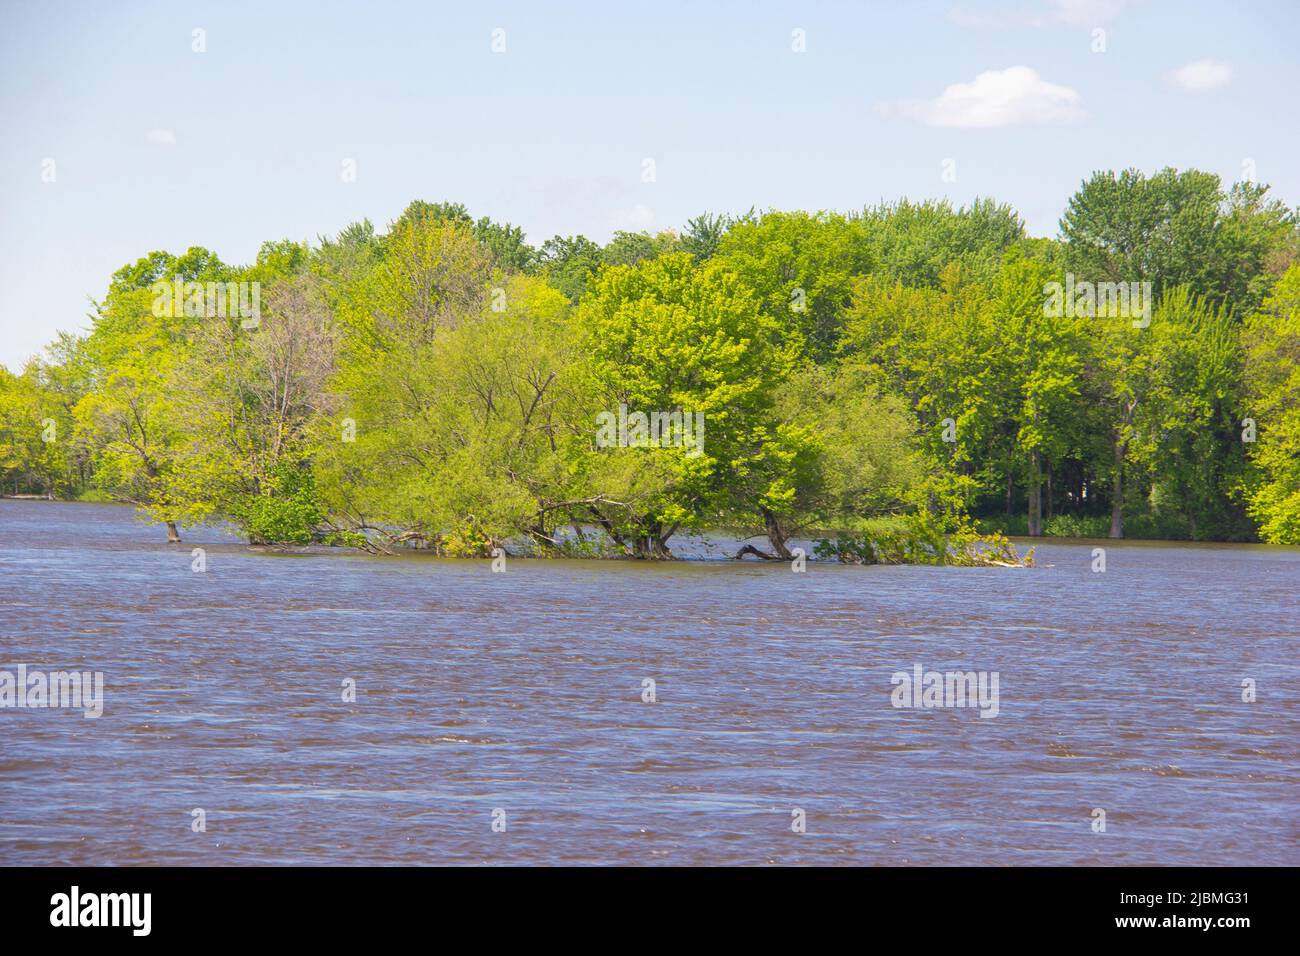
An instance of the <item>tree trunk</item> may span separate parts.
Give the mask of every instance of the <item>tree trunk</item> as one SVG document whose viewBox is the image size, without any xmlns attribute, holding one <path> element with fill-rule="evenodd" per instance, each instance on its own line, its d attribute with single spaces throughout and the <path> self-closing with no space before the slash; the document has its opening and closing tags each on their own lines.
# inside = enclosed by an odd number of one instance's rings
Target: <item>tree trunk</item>
<svg viewBox="0 0 1300 956">
<path fill-rule="evenodd" d="M 166 525 L 168 533 L 168 543 L 173 544 L 181 543 L 181 538 L 176 523 L 172 521 L 167 521 Z"/>
<path fill-rule="evenodd" d="M 647 526 L 643 526 L 643 533 L 637 535 L 633 543 L 633 552 L 634 556 L 641 559 L 660 560 L 670 560 L 674 558 L 667 544 L 667 538 L 672 535 L 664 533 L 664 529 L 660 523 L 656 522 Z"/>
<path fill-rule="evenodd" d="M 672 560 L 673 556 L 665 541 L 656 535 L 647 535 L 645 539 L 645 548 L 641 556 L 654 560 Z"/>
<path fill-rule="evenodd" d="M 789 561 L 794 559 L 788 548 L 787 543 L 788 538 L 780 523 L 778 516 L 769 509 L 761 508 L 761 513 L 764 519 L 767 537 L 776 555 L 783 560 Z"/>
<path fill-rule="evenodd" d="M 1125 455 L 1125 448 L 1122 439 L 1116 439 L 1114 446 L 1114 470 L 1112 492 L 1112 511 L 1109 537 L 1113 539 L 1123 538 L 1123 518 L 1122 514 L 1123 500 L 1122 467 Z"/>
<path fill-rule="evenodd" d="M 1030 472 L 1028 486 L 1028 534 L 1032 537 L 1041 536 L 1042 532 L 1042 485 L 1041 466 L 1039 453 L 1035 450 L 1030 455 Z"/>
</svg>

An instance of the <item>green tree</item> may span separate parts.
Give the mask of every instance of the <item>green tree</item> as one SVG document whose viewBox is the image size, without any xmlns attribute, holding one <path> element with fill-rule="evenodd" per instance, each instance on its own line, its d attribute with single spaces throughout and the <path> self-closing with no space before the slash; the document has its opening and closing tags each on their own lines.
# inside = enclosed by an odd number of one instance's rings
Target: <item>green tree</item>
<svg viewBox="0 0 1300 956">
<path fill-rule="evenodd" d="M 40 359 L 32 359 L 20 375 L 14 375 L 0 365 L 0 489 L 11 493 L 62 496 L 77 493 L 84 484 L 85 464 L 73 436 L 68 394 L 60 391 L 56 370 Z"/>
<path fill-rule="evenodd" d="M 608 265 L 631 265 L 675 251 L 679 245 L 678 237 L 671 231 L 664 231 L 654 235 L 644 232 L 616 231 L 610 243 L 602 250 L 601 257 L 603 262 Z"/>
<path fill-rule="evenodd" d="M 1030 536 L 1042 535 L 1044 462 L 1058 460 L 1074 449 L 1073 426 L 1078 417 L 1084 377 L 1083 344 L 1087 335 L 1085 320 L 1064 311 L 1059 316 L 1047 307 L 1045 288 L 1053 273 L 1045 262 L 1012 254 L 994 282 L 992 304 L 998 353 L 1006 358 L 1003 366 L 1011 375 L 1016 402 L 1010 413 L 1016 429 L 1016 452 L 1022 466 L 1028 499 L 1027 529 Z"/>
<path fill-rule="evenodd" d="M 776 426 L 775 392 L 790 370 L 794 351 L 781 343 L 780 329 L 737 275 L 716 265 L 696 266 L 690 255 L 678 252 L 631 266 L 609 267 L 599 274 L 577 310 L 580 350 L 585 358 L 584 378 L 594 412 L 612 416 L 627 414 L 699 416 L 705 426 L 694 447 L 595 447 L 592 453 L 598 461 L 587 471 L 615 484 L 597 484 L 608 491 L 587 509 L 596 523 L 629 552 L 644 557 L 670 557 L 668 541 L 678 529 L 699 528 L 718 520 L 729 510 L 731 480 L 762 456 Z M 592 415 L 593 440 L 598 437 L 596 415 Z"/>
<path fill-rule="evenodd" d="M 1279 277 L 1300 258 L 1300 214 L 1277 200 L 1267 198 L 1268 185 L 1241 182 L 1234 184 L 1227 197 L 1221 220 L 1219 241 L 1214 262 L 1223 298 L 1240 316 L 1257 311 Z"/>
<path fill-rule="evenodd" d="M 1137 170 L 1094 173 L 1070 199 L 1059 226 L 1066 245 L 1066 266 L 1081 278 L 1094 281 L 1151 281 L 1157 296 L 1179 284 L 1214 302 L 1245 312 L 1255 307 L 1300 249 L 1300 233 L 1295 212 L 1265 197 L 1269 187 L 1241 182 L 1225 192 L 1217 175 L 1196 170 L 1177 171 L 1168 167 L 1149 177 Z"/>
<path fill-rule="evenodd" d="M 991 282 L 999 268 L 1004 252 L 1024 238 L 1022 219 L 1009 207 L 989 199 L 978 199 L 969 207 L 953 208 L 948 200 L 927 200 L 919 203 L 903 200 L 865 209 L 857 225 L 865 237 L 874 273 L 911 287 L 938 288 L 943 271 L 955 262 L 967 281 Z"/>
<path fill-rule="evenodd" d="M 603 263 L 601 246 L 582 236 L 563 237 L 558 235 L 545 242 L 539 251 L 536 262 L 536 268 L 549 282 L 572 302 L 577 302 L 582 296 L 592 275 L 597 272 Z"/>
<path fill-rule="evenodd" d="M 925 484 L 924 464 L 915 444 L 915 424 L 901 400 L 883 393 L 875 376 L 860 364 L 824 366 L 807 364 L 793 373 L 778 391 L 775 426 L 755 457 L 740 464 L 729 477 L 729 489 L 734 499 L 732 520 L 745 534 L 764 533 L 773 553 L 769 554 L 749 546 L 741 552 L 791 560 L 789 538 L 825 530 L 844 531 L 858 528 L 865 519 L 909 511 L 917 505 L 917 490 Z"/>
<path fill-rule="evenodd" d="M 933 511 L 954 512 L 973 506 L 981 495 L 990 497 L 1007 487 L 1017 466 L 1016 425 L 1012 414 L 1021 401 L 1016 370 L 994 317 L 992 289 L 985 283 L 965 281 L 960 265 L 953 263 L 942 273 L 939 289 L 909 288 L 879 276 L 857 280 L 840 350 L 846 360 L 868 368 L 887 391 L 903 398 L 919 426 L 918 445 L 935 477 L 929 489 Z"/>
<path fill-rule="evenodd" d="M 566 425 L 568 348 L 567 300 L 539 279 L 514 275 L 504 279 L 504 307 L 497 311 L 487 304 L 474 314 L 466 313 L 432 339 L 407 349 L 367 355 L 364 365 L 343 369 L 344 399 L 337 416 L 353 420 L 355 432 L 346 439 L 321 442 L 319 459 L 323 490 L 332 510 L 352 530 L 364 531 L 382 542 L 415 541 L 445 553 L 483 555 L 515 534 L 528 534 L 541 544 L 553 543 L 556 524 L 567 516 L 565 497 L 571 479 L 562 456 L 574 430 Z M 369 479 L 383 473 L 382 483 Z"/>
<path fill-rule="evenodd" d="M 180 541 L 178 524 L 200 522 L 209 512 L 181 495 L 173 481 L 176 456 L 183 438 L 176 419 L 176 397 L 184 391 L 174 374 L 203 318 L 179 300 L 155 294 L 154 283 L 228 281 L 232 272 L 207 250 L 195 247 L 179 258 L 157 252 L 115 273 L 104 301 L 96 306 L 91 331 L 84 343 L 84 362 L 96 386 L 79 399 L 74 410 L 76 441 L 93 460 L 96 486 L 119 500 L 132 502 L 149 518 L 166 526 L 170 542 Z"/>
<path fill-rule="evenodd" d="M 689 220 L 680 240 L 680 250 L 690 253 L 697 263 L 706 261 L 716 254 L 727 231 L 740 222 L 755 222 L 756 218 L 752 207 L 749 212 L 739 217 L 734 217 L 728 214 L 713 214 L 706 212 Z"/>
<path fill-rule="evenodd" d="M 740 276 L 758 294 L 763 311 L 782 329 L 788 341 L 806 348 L 811 357 L 823 361 L 833 353 L 839 336 L 843 314 L 850 301 L 854 278 L 869 271 L 872 261 L 865 237 L 850 219 L 840 214 L 769 211 L 756 220 L 734 224 L 721 240 L 714 260 Z"/>
<path fill-rule="evenodd" d="M 256 328 L 246 328 L 238 318 L 208 318 L 195 332 L 176 369 L 174 381 L 186 383 L 172 397 L 172 415 L 181 439 L 172 443 L 171 465 L 165 483 L 170 498 L 192 515 L 224 514 L 239 522 L 252 541 L 271 543 L 267 535 L 311 515 L 303 506 L 306 495 L 314 493 L 314 481 L 297 474 L 309 466 L 322 422 L 333 413 L 336 399 L 328 386 L 336 364 L 336 328 L 317 279 L 305 273 L 278 281 L 267 289 L 265 312 Z M 300 542 L 319 529 L 301 524 L 282 540 Z"/>
<path fill-rule="evenodd" d="M 1259 312 L 1248 317 L 1243 331 L 1249 404 L 1246 417 L 1255 421 L 1258 433 L 1255 442 L 1249 446 L 1256 476 L 1244 486 L 1250 514 L 1258 522 L 1260 537 L 1271 543 L 1300 545 L 1300 265 L 1291 265 Z"/>
</svg>

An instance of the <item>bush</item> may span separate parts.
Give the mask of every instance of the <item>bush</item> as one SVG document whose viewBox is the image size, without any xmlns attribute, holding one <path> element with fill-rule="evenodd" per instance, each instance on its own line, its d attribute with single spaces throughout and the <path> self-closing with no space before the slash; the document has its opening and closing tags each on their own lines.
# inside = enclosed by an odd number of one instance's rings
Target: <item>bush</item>
<svg viewBox="0 0 1300 956">
<path fill-rule="evenodd" d="M 983 534 L 967 523 L 961 523 L 947 534 L 939 522 L 926 516 L 908 516 L 903 525 L 885 526 L 862 532 L 843 534 L 834 539 L 820 539 L 813 552 L 818 559 L 855 564 L 920 564 L 966 566 L 1033 565 L 1033 548 L 1022 557 L 1003 534 Z"/>
<path fill-rule="evenodd" d="M 84 503 L 112 503 L 117 500 L 113 495 L 106 491 L 96 488 L 88 488 L 76 496 L 75 500 Z"/>
<path fill-rule="evenodd" d="M 1043 532 L 1045 536 L 1080 538 L 1103 538 L 1108 536 L 1110 524 L 1110 516 L 1100 515 L 1091 516 L 1059 514 L 1053 516 L 1044 523 Z"/>
<path fill-rule="evenodd" d="M 977 519 L 975 526 L 979 533 L 990 535 L 1000 534 L 1006 536 L 1028 536 L 1027 516 L 1022 513 L 1010 515 L 995 515 Z"/>
<path fill-rule="evenodd" d="M 464 558 L 484 558 L 493 556 L 491 553 L 498 545 L 472 518 L 451 528 L 439 537 L 436 548 L 437 553 L 441 556 Z"/>
<path fill-rule="evenodd" d="M 314 477 L 308 466 L 291 463 L 279 463 L 263 486 L 263 493 L 245 496 L 232 511 L 232 516 L 252 544 L 310 544 L 319 537 L 318 526 L 325 520 L 326 512 L 317 492 Z"/>
</svg>

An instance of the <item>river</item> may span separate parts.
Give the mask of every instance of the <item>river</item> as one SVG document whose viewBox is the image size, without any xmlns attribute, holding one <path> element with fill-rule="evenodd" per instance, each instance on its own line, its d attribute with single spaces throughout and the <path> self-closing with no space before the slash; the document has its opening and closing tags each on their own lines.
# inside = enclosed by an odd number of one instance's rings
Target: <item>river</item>
<svg viewBox="0 0 1300 956">
<path fill-rule="evenodd" d="M 37 706 L 0 708 L 0 857 L 6 864 L 1247 864 L 1300 864 L 1300 549 L 1121 542 L 1040 542 L 1036 569 L 863 567 L 701 560 L 662 563 L 509 559 L 502 574 L 485 561 L 251 550 L 218 528 L 187 529 L 179 547 L 123 506 L 0 500 L 0 670 L 103 672 L 102 716 Z M 893 675 L 921 670 L 997 674 L 996 717 L 980 707 L 895 707 Z M 1105 547 L 1106 571 L 1093 571 L 1097 546 Z M 205 570 L 194 572 L 193 548 L 202 547 Z"/>
</svg>

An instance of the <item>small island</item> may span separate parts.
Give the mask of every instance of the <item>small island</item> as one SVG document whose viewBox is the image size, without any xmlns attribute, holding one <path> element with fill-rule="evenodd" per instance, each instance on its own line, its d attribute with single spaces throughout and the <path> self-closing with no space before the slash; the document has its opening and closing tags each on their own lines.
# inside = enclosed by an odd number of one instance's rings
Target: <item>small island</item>
<svg viewBox="0 0 1300 956">
<path fill-rule="evenodd" d="M 674 534 L 721 529 L 748 540 L 735 557 L 792 560 L 791 539 L 818 541 L 813 557 L 857 563 L 1025 564 L 1005 535 L 1300 542 L 1297 392 L 1293 369 L 1300 295 L 1296 215 L 1256 184 L 1223 187 L 1211 173 L 1098 172 L 1067 201 L 1059 239 L 1030 238 L 1014 209 L 987 199 L 957 209 L 945 201 L 897 202 L 846 213 L 773 212 L 696 216 L 680 231 L 620 232 L 603 248 L 579 234 L 529 245 L 519 227 L 471 215 L 461 204 L 415 202 L 382 233 L 363 220 L 318 243 L 267 241 L 251 266 L 229 266 L 205 248 L 152 253 L 116 271 L 85 335 L 65 333 L 18 375 L 0 370 L 0 486 L 10 495 L 131 502 L 179 543 L 184 527 L 216 518 L 233 522 L 251 544 L 331 544 L 382 553 L 413 547 L 444 556 L 487 557 L 495 553 L 671 559 Z M 1217 224 L 1206 234 L 1169 231 L 1190 216 Z"/>
</svg>

